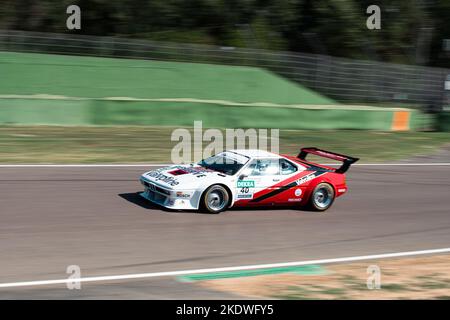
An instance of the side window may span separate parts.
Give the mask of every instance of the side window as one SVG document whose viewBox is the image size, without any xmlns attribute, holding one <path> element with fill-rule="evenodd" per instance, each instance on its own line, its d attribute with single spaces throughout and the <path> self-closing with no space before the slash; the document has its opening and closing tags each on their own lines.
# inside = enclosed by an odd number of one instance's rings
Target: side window
<svg viewBox="0 0 450 320">
<path fill-rule="evenodd" d="M 256 164 L 256 160 L 254 160 L 249 163 L 249 164 L 241 173 L 247 176 L 253 175 L 253 170 L 254 172 L 257 162 Z"/>
<path fill-rule="evenodd" d="M 280 175 L 279 174 L 279 164 L 278 159 L 257 159 L 252 162 L 248 167 L 253 169 L 252 170 L 250 175 L 255 176 Z"/>
<path fill-rule="evenodd" d="M 281 175 L 288 175 L 293 173 L 297 171 L 297 167 L 288 161 L 284 159 L 281 159 L 280 162 Z"/>
</svg>

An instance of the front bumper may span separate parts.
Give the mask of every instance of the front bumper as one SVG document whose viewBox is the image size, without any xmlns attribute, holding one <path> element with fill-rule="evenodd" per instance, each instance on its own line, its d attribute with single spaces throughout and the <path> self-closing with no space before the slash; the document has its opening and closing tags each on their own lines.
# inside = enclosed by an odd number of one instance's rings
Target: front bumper
<svg viewBox="0 0 450 320">
<path fill-rule="evenodd" d="M 171 190 L 163 188 L 154 183 L 147 180 L 141 178 L 140 180 L 144 187 L 144 192 L 140 192 L 140 196 L 154 203 L 169 209 L 182 210 L 196 210 L 198 207 L 198 200 L 194 193 L 189 193 L 191 196 L 187 198 L 178 196 L 181 194 L 186 194 L 181 191 L 177 190 Z"/>
</svg>

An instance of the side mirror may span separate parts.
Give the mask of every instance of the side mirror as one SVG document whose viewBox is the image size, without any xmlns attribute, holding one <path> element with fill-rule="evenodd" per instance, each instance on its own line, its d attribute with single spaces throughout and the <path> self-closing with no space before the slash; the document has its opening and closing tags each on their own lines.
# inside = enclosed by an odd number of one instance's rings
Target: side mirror
<svg viewBox="0 0 450 320">
<path fill-rule="evenodd" d="M 248 176 L 245 174 L 241 174 L 238 178 L 238 180 L 242 180 L 246 178 Z"/>
</svg>

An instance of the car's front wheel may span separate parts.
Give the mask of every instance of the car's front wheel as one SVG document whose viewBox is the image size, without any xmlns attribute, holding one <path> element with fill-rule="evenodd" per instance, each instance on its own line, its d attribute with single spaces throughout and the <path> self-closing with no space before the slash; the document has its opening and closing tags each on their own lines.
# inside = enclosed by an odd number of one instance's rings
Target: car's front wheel
<svg viewBox="0 0 450 320">
<path fill-rule="evenodd" d="M 310 207 L 317 211 L 324 211 L 328 209 L 333 204 L 335 197 L 335 193 L 333 188 L 330 184 L 326 183 L 319 183 L 314 189 L 311 195 L 310 200 Z"/>
<path fill-rule="evenodd" d="M 219 185 L 213 185 L 207 189 L 203 194 L 201 201 L 202 208 L 207 212 L 216 214 L 222 212 L 228 208 L 230 200 L 230 196 L 227 190 L 223 186 Z"/>
</svg>

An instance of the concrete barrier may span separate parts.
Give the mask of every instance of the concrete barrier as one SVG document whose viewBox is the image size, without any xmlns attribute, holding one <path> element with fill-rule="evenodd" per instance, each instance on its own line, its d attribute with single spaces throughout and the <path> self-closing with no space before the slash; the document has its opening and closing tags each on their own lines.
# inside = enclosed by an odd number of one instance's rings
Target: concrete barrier
<svg viewBox="0 0 450 320">
<path fill-rule="evenodd" d="M 139 125 L 192 126 L 194 121 L 202 119 L 204 127 L 233 128 L 250 128 L 311 129 L 350 129 L 396 131 L 403 131 L 421 129 L 427 124 L 423 114 L 415 110 L 395 108 L 380 108 L 360 106 L 306 105 L 287 105 L 256 103 L 241 103 L 226 101 L 183 99 L 152 99 L 110 98 L 96 99 L 84 98 L 33 96 L 0 96 L 0 124 L 49 125 Z"/>
</svg>

